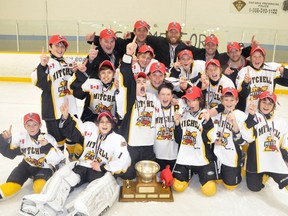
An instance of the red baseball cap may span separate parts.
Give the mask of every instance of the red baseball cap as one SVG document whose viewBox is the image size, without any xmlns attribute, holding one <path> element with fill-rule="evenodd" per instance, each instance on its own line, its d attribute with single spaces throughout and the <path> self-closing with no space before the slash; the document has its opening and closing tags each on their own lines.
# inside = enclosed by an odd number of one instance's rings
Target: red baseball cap
<svg viewBox="0 0 288 216">
<path fill-rule="evenodd" d="M 29 113 L 25 115 L 24 116 L 24 124 L 25 124 L 29 121 L 31 120 L 38 123 L 39 124 L 41 124 L 41 120 L 40 116 L 36 113 Z"/>
<path fill-rule="evenodd" d="M 229 51 L 233 49 L 240 50 L 241 49 L 240 44 L 236 42 L 230 42 L 227 46 L 227 52 L 231 52 Z"/>
<path fill-rule="evenodd" d="M 228 93 L 232 94 L 232 95 L 234 98 L 238 98 L 238 91 L 233 87 L 228 87 L 224 88 L 222 92 L 222 96 L 224 96 Z"/>
<path fill-rule="evenodd" d="M 196 100 L 194 99 L 202 97 L 202 93 L 201 89 L 196 86 L 195 86 L 188 88 L 185 95 L 180 98 L 184 99 L 185 98 L 189 100 Z"/>
<path fill-rule="evenodd" d="M 170 22 L 168 26 L 168 31 L 173 30 L 171 29 L 175 29 L 177 32 L 181 32 L 181 27 L 180 23 L 176 22 Z"/>
<path fill-rule="evenodd" d="M 273 100 L 273 101 L 275 105 L 277 101 L 277 97 L 273 92 L 265 91 L 263 92 L 259 95 L 259 99 L 262 99 L 269 98 Z"/>
<path fill-rule="evenodd" d="M 207 68 L 210 64 L 214 64 L 219 67 L 221 67 L 220 62 L 216 59 L 209 59 L 211 60 L 207 60 L 205 64 L 205 69 L 207 69 Z"/>
<path fill-rule="evenodd" d="M 143 20 L 140 20 L 136 21 L 134 25 L 134 29 L 140 29 L 138 28 L 145 27 L 148 31 L 150 29 L 150 25 L 145 21 Z"/>
<path fill-rule="evenodd" d="M 147 76 L 145 72 L 140 72 L 135 75 L 134 76 L 135 80 L 136 80 L 140 77 L 144 78 L 145 80 Z"/>
<path fill-rule="evenodd" d="M 206 36 L 205 43 L 206 44 L 210 42 L 216 45 L 218 45 L 218 38 L 214 35 L 209 35 L 211 36 Z"/>
<path fill-rule="evenodd" d="M 114 117 L 113 116 L 111 112 L 102 112 L 98 115 L 97 120 L 98 122 L 102 117 L 107 116 L 105 117 L 109 118 L 113 120 Z"/>
<path fill-rule="evenodd" d="M 113 30 L 109 29 L 105 29 L 101 31 L 100 34 L 100 39 L 108 39 L 112 37 L 115 39 L 116 39 L 116 36 Z"/>
<path fill-rule="evenodd" d="M 266 52 L 264 48 L 259 46 L 255 46 L 257 47 L 252 47 L 252 48 L 250 52 L 250 57 L 254 52 L 258 51 L 263 53 L 264 57 L 266 56 Z"/>
<path fill-rule="evenodd" d="M 155 73 L 153 72 L 159 71 L 163 73 L 164 75 L 166 72 L 166 68 L 164 64 L 160 62 L 154 62 L 153 64 L 152 62 L 150 69 L 150 73 Z"/>
<path fill-rule="evenodd" d="M 58 35 L 54 35 L 50 37 L 49 41 L 49 45 L 53 44 L 57 44 L 61 42 L 64 43 L 65 47 L 67 48 L 69 45 L 66 38 L 64 36 Z"/>
<path fill-rule="evenodd" d="M 138 53 L 144 53 L 149 52 L 153 55 L 151 56 L 154 56 L 154 50 L 151 46 L 144 44 L 146 45 L 143 45 L 139 48 Z"/>
<path fill-rule="evenodd" d="M 102 68 L 103 66 L 107 66 L 110 67 L 115 73 L 115 68 L 113 64 L 111 64 L 113 63 L 108 60 L 104 60 L 99 66 L 99 70 L 98 70 L 99 72 L 101 67 Z"/>
<path fill-rule="evenodd" d="M 178 53 L 177 57 L 180 58 L 184 55 L 188 55 L 189 57 L 193 58 L 193 55 L 191 51 L 186 49 L 184 50 L 182 50 L 182 51 Z"/>
</svg>

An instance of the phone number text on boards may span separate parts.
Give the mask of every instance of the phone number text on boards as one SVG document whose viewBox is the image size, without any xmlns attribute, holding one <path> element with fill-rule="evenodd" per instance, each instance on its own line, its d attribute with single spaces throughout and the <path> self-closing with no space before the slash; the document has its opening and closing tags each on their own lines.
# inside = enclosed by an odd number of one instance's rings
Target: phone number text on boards
<svg viewBox="0 0 288 216">
<path fill-rule="evenodd" d="M 255 13 L 256 15 L 256 13 L 261 14 L 277 14 L 278 10 L 276 9 L 259 8 L 258 8 L 249 8 L 249 12 L 251 13 Z"/>
</svg>

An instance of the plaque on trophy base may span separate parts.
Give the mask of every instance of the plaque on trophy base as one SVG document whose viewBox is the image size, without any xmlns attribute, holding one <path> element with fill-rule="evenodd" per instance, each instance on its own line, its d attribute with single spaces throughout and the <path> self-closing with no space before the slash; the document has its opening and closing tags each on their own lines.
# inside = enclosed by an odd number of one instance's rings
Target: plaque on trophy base
<svg viewBox="0 0 288 216">
<path fill-rule="evenodd" d="M 123 180 L 123 186 L 121 187 L 119 201 L 122 202 L 145 202 L 149 201 L 168 202 L 172 202 L 174 201 L 172 192 L 170 187 L 164 187 L 161 182 L 157 182 L 155 174 L 159 171 L 159 165 L 152 161 L 139 161 L 135 166 L 137 173 L 136 181 L 127 180 Z"/>
</svg>

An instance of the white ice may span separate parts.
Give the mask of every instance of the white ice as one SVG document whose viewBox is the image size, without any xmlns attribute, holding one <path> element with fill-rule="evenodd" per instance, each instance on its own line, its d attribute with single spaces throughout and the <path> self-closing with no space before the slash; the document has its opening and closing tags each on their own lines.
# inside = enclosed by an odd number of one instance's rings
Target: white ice
<svg viewBox="0 0 288 216">
<path fill-rule="evenodd" d="M 138 202 L 122 203 L 118 202 L 104 215 L 123 216 L 131 215 L 146 216 L 179 215 L 186 216 L 190 215 L 241 216 L 259 216 L 266 215 L 281 216 L 288 215 L 288 191 L 284 189 L 279 191 L 277 184 L 270 178 L 262 191 L 257 193 L 249 191 L 246 186 L 245 178 L 239 187 L 233 191 L 229 191 L 221 185 L 217 185 L 217 192 L 215 196 L 211 197 L 204 197 L 201 193 L 199 186 L 198 177 L 192 179 L 188 189 L 182 193 L 173 192 L 174 198 L 174 202 L 169 203 L 153 202 L 144 203 Z M 23 115 L 29 112 L 36 112 L 40 113 L 40 91 L 30 83 L 20 83 L 0 82 L 0 131 L 7 130 L 12 123 L 12 132 L 23 130 Z M 33 193 L 32 185 L 32 181 L 28 180 L 24 185 L 21 191 L 13 197 L 7 200 L 0 201 L 0 216 L 13 216 L 18 215 L 22 197 L 27 194 Z M 22 157 L 18 157 L 13 160 L 8 159 L 0 155 L 0 184 L 5 182 L 10 173 L 17 164 L 21 161 Z M 288 114 L 287 110 L 288 104 L 288 95 L 278 95 L 280 105 L 277 108 L 277 113 L 288 121 Z M 81 110 L 82 101 L 78 101 L 79 107 L 79 113 Z M 76 194 L 81 188 L 73 192 L 72 197 Z M 45 131 L 45 124 L 42 129 Z"/>
</svg>

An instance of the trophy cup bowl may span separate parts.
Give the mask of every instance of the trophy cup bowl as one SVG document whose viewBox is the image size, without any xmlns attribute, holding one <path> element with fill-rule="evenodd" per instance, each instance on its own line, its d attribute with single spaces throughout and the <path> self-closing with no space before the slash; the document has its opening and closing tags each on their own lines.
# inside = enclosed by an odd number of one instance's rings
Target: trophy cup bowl
<svg viewBox="0 0 288 216">
<path fill-rule="evenodd" d="M 153 161 L 147 160 L 143 160 L 136 163 L 135 168 L 138 174 L 141 178 L 141 181 L 145 183 L 149 183 L 153 180 L 152 179 L 160 169 L 160 168 L 159 164 Z"/>
</svg>

